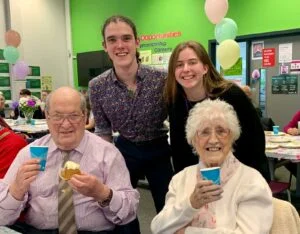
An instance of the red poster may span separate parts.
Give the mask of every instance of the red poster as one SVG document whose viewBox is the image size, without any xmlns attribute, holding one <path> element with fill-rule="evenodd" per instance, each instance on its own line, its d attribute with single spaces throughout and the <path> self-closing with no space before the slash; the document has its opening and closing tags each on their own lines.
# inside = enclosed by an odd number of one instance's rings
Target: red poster
<svg viewBox="0 0 300 234">
<path fill-rule="evenodd" d="M 262 67 L 271 67 L 275 66 L 275 48 L 266 48 L 262 50 Z"/>
</svg>

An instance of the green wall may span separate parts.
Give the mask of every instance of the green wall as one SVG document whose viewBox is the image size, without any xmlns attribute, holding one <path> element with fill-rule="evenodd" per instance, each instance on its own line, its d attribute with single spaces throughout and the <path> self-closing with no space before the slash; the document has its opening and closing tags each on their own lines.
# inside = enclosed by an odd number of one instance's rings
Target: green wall
<svg viewBox="0 0 300 234">
<path fill-rule="evenodd" d="M 94 51 L 102 49 L 101 43 L 102 39 L 100 31 L 104 20 L 114 14 L 120 14 L 128 16 L 134 20 L 140 35 L 144 34 L 163 33 L 174 31 L 181 31 L 182 36 L 177 38 L 163 39 L 167 44 L 167 47 L 173 47 L 181 41 L 193 39 L 198 41 L 207 47 L 209 40 L 214 38 L 214 25 L 208 21 L 204 11 L 204 0 L 105 0 L 70 0 L 71 14 L 71 24 L 73 49 L 73 53 L 76 54 L 81 52 Z M 277 31 L 296 28 L 300 28 L 300 0 L 288 0 L 284 1 L 280 0 L 229 0 L 229 10 L 226 17 L 230 17 L 236 21 L 239 29 L 238 35 L 244 35 L 264 32 Z M 74 82 L 77 87 L 77 67 L 76 60 L 74 60 Z"/>
</svg>

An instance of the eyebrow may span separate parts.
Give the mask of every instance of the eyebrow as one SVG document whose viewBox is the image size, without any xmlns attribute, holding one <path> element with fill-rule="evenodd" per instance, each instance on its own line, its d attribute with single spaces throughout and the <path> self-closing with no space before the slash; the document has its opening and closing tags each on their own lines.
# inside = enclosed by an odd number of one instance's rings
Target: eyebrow
<svg viewBox="0 0 300 234">
<path fill-rule="evenodd" d="M 133 38 L 133 35 L 131 34 L 124 34 L 120 36 L 121 38 L 124 37 L 129 37 Z M 116 38 L 119 36 L 113 35 L 106 37 L 106 40 Z"/>
<path fill-rule="evenodd" d="M 184 60 L 177 60 L 177 62 L 181 62 L 190 61 L 198 61 L 200 59 L 196 58 L 190 58 L 192 59 Z"/>
</svg>

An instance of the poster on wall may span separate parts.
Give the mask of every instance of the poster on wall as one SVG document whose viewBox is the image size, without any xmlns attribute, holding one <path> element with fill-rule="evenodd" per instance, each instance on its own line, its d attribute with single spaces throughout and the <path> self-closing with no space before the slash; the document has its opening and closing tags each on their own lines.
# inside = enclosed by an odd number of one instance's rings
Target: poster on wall
<svg viewBox="0 0 300 234">
<path fill-rule="evenodd" d="M 139 52 L 140 54 L 141 63 L 144 64 L 149 64 L 147 65 L 151 64 L 151 50 L 143 50 Z"/>
<path fill-rule="evenodd" d="M 275 48 L 266 48 L 262 50 L 262 67 L 271 67 L 275 66 Z"/>
<path fill-rule="evenodd" d="M 290 73 L 293 74 L 300 74 L 300 60 L 292 60 L 290 66 L 291 66 L 290 69 Z"/>
<path fill-rule="evenodd" d="M 285 74 L 287 75 L 273 76 L 272 79 L 272 94 L 297 94 L 298 92 L 298 77 L 297 75 L 293 75 Z"/>
<path fill-rule="evenodd" d="M 278 54 L 279 58 L 279 63 L 290 63 L 292 60 L 292 43 L 286 43 L 284 44 L 279 44 L 279 50 Z"/>
<path fill-rule="evenodd" d="M 44 90 L 52 91 L 52 77 L 50 76 L 42 76 L 41 79 L 41 89 Z"/>
<path fill-rule="evenodd" d="M 262 54 L 264 46 L 264 41 L 255 41 L 257 42 L 252 42 L 252 60 L 255 60 L 262 59 Z"/>
</svg>

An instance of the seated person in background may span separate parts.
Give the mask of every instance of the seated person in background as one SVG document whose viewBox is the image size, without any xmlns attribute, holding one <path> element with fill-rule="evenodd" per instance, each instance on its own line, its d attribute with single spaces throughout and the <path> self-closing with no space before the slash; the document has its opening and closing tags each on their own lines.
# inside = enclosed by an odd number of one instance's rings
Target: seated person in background
<svg viewBox="0 0 300 234">
<path fill-rule="evenodd" d="M 94 132 L 95 128 L 95 122 L 93 113 L 91 107 L 89 99 L 89 98 L 88 94 L 86 97 L 87 111 L 87 119 L 85 127 L 85 129 L 90 131 L 93 132 Z"/>
<path fill-rule="evenodd" d="M 21 149 L 27 145 L 27 143 L 25 139 L 13 132 L 10 128 L 0 116 L 0 179 L 2 179 L 6 173 L 11 164 L 15 158 L 20 149 Z"/>
<path fill-rule="evenodd" d="M 44 112 L 46 100 L 47 96 L 49 95 L 51 91 L 47 90 L 42 90 L 41 93 L 41 105 L 40 106 L 42 111 Z"/>
<path fill-rule="evenodd" d="M 185 233 L 222 233 L 265 234 L 269 233 L 273 219 L 272 193 L 266 181 L 258 171 L 245 165 L 237 160 L 233 154 L 232 150 L 232 146 L 239 137 L 241 131 L 236 113 L 231 105 L 221 100 L 206 100 L 198 104 L 190 111 L 186 126 L 186 134 L 187 140 L 192 146 L 199 156 L 199 164 L 188 167 L 174 176 L 169 186 L 169 190 L 166 196 L 165 208 L 152 220 L 151 227 L 153 233 L 174 233 L 178 234 Z M 221 173 L 220 185 L 215 184 L 211 181 L 203 179 L 200 173 L 200 169 L 217 166 L 221 167 Z"/>
<path fill-rule="evenodd" d="M 262 112 L 260 108 L 255 105 L 253 101 L 252 92 L 251 88 L 247 85 L 241 87 L 242 89 L 251 101 L 254 106 L 259 117 L 262 118 Z"/>
<path fill-rule="evenodd" d="M 44 228 L 58 234 L 59 221 L 58 196 L 59 176 L 60 170 L 66 160 L 70 160 L 80 165 L 81 174 L 73 175 L 68 182 L 69 187 L 65 190 L 71 189 L 74 203 L 76 226 L 79 234 L 84 233 L 111 233 L 116 224 L 126 224 L 135 218 L 140 194 L 131 186 L 129 174 L 124 160 L 121 154 L 114 145 L 89 132 L 84 129 L 86 118 L 86 107 L 85 98 L 78 92 L 70 87 L 61 87 L 49 95 L 46 104 L 46 117 L 50 133 L 34 142 L 21 150 L 9 169 L 3 180 L 0 180 L 0 225 L 11 225 L 16 221 L 24 207 L 28 207 L 25 216 L 25 221 L 22 227 L 22 233 L 43 233 Z M 40 172 L 39 160 L 30 158 L 30 145 L 41 146 L 49 146 L 45 171 Z M 69 218 L 69 213 L 61 217 Z"/>
<path fill-rule="evenodd" d="M 0 92 L 0 116 L 4 118 L 5 118 L 5 113 L 4 111 L 5 107 L 5 98 L 2 92 Z"/>
<path fill-rule="evenodd" d="M 298 128 L 298 121 L 300 121 L 300 111 L 297 111 L 296 113 L 291 120 L 284 128 L 285 129 L 283 129 L 285 133 L 287 133 L 291 135 L 298 135 L 300 134 Z"/>
<path fill-rule="evenodd" d="M 16 119 L 20 116 L 19 115 L 23 118 L 24 118 L 24 113 L 23 115 L 22 111 L 19 111 L 19 107 L 18 106 L 11 112 L 10 116 L 11 118 Z M 31 95 L 31 94 L 30 90 L 26 89 L 21 89 L 19 95 L 20 98 L 25 97 L 32 97 L 36 99 L 39 99 L 36 97 Z M 34 113 L 33 118 L 36 119 L 44 119 L 45 117 L 45 116 L 42 110 L 41 111 L 41 107 L 39 107 Z"/>
</svg>

